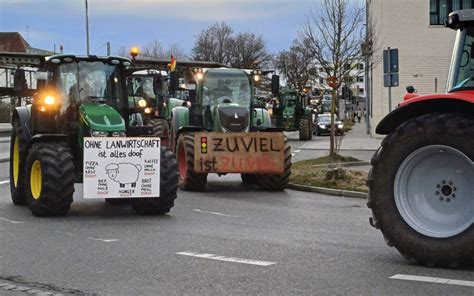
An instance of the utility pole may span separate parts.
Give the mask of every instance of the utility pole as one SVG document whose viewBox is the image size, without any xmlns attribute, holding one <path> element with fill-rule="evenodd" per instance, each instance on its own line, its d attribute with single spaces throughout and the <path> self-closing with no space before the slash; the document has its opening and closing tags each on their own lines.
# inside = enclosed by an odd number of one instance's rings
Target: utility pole
<svg viewBox="0 0 474 296">
<path fill-rule="evenodd" d="M 90 53 L 89 44 L 89 29 L 88 12 L 88 0 L 85 0 L 85 15 L 86 35 L 86 39 L 87 55 L 91 54 Z"/>
<path fill-rule="evenodd" d="M 107 56 L 110 56 L 111 54 L 111 47 L 110 42 L 107 42 Z"/>
</svg>

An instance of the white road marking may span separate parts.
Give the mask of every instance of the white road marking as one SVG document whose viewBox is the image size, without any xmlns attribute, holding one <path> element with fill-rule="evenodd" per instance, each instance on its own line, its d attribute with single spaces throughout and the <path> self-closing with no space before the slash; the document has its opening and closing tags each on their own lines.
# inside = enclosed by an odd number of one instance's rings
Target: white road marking
<svg viewBox="0 0 474 296">
<path fill-rule="evenodd" d="M 100 241 L 108 243 L 108 242 L 112 242 L 119 241 L 119 239 L 105 239 L 90 237 L 88 237 L 88 239 Z"/>
<path fill-rule="evenodd" d="M 297 149 L 299 150 L 296 150 L 293 152 L 298 153 L 302 150 Z"/>
<path fill-rule="evenodd" d="M 216 215 L 221 216 L 228 217 L 239 218 L 243 218 L 240 216 L 234 216 L 222 213 L 216 212 L 206 211 L 199 209 L 193 209 L 193 211 L 201 213 Z"/>
<path fill-rule="evenodd" d="M 3 180 L 5 181 L 0 181 L 0 185 L 9 184 L 10 181 L 8 180 Z"/>
<path fill-rule="evenodd" d="M 215 254 L 211 254 L 205 253 L 201 254 L 194 252 L 178 252 L 175 254 L 180 255 L 188 256 L 207 259 L 209 259 L 221 261 L 237 263 L 253 265 L 262 266 L 269 266 L 277 263 L 275 262 L 256 260 L 246 259 L 231 257 L 220 256 Z"/>
<path fill-rule="evenodd" d="M 17 221 L 8 219 L 6 218 L 0 217 L 0 221 L 3 221 L 8 222 L 13 224 L 17 224 L 26 223 L 22 221 Z"/>
<path fill-rule="evenodd" d="M 401 274 L 397 274 L 389 278 L 394 279 L 403 280 L 414 281 L 432 283 L 463 286 L 474 287 L 474 281 L 457 280 L 453 279 L 441 278 L 431 277 L 421 276 L 409 275 Z"/>
</svg>

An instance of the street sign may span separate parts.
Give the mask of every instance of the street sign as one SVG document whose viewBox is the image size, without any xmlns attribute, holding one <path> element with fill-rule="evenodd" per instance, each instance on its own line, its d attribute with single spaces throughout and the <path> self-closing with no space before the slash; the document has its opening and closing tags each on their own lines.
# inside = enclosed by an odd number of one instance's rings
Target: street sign
<svg viewBox="0 0 474 296">
<path fill-rule="evenodd" d="M 385 74 L 384 75 L 384 87 L 398 87 L 399 85 L 399 74 L 397 73 L 387 73 Z"/>
<path fill-rule="evenodd" d="M 394 49 L 388 48 L 383 51 L 383 64 L 384 74 L 391 73 L 398 73 L 399 71 L 398 49 Z"/>
</svg>

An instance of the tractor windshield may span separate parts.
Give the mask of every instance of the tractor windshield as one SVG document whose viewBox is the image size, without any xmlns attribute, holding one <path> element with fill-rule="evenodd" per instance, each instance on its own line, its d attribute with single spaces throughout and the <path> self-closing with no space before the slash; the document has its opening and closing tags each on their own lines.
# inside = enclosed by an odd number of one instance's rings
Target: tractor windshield
<svg viewBox="0 0 474 296">
<path fill-rule="evenodd" d="M 449 74 L 447 87 L 448 91 L 454 91 L 464 89 L 474 89 L 474 28 L 468 28 L 466 29 L 458 30 L 454 48 L 450 71 Z"/>
<path fill-rule="evenodd" d="M 59 79 L 58 84 L 60 95 L 63 105 L 87 103 L 106 103 L 112 106 L 120 107 L 122 98 L 121 77 L 119 69 L 116 65 L 110 65 L 101 61 L 80 61 L 73 63 L 63 64 L 59 66 Z"/>
<path fill-rule="evenodd" d="M 217 70 L 209 70 L 206 75 L 203 81 L 203 105 L 208 105 L 215 106 L 221 103 L 236 103 L 242 106 L 249 106 L 251 102 L 251 86 L 247 75 L 244 71 L 238 70 L 221 69 Z"/>
</svg>

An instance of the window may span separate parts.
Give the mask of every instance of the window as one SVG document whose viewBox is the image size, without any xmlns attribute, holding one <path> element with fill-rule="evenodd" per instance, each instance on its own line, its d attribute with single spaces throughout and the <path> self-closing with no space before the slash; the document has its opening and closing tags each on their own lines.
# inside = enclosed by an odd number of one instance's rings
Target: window
<svg viewBox="0 0 474 296">
<path fill-rule="evenodd" d="M 364 94 L 364 89 L 363 88 L 359 88 L 358 91 L 358 95 L 363 96 Z"/>
<path fill-rule="evenodd" d="M 364 68 L 364 64 L 358 64 L 358 68 L 359 70 L 363 70 Z"/>
<path fill-rule="evenodd" d="M 357 82 L 364 82 L 364 76 L 358 76 L 357 78 Z"/>
<path fill-rule="evenodd" d="M 445 20 L 450 12 L 457 10 L 464 9 L 473 8 L 473 0 L 430 0 L 430 25 L 443 25 Z"/>
</svg>

